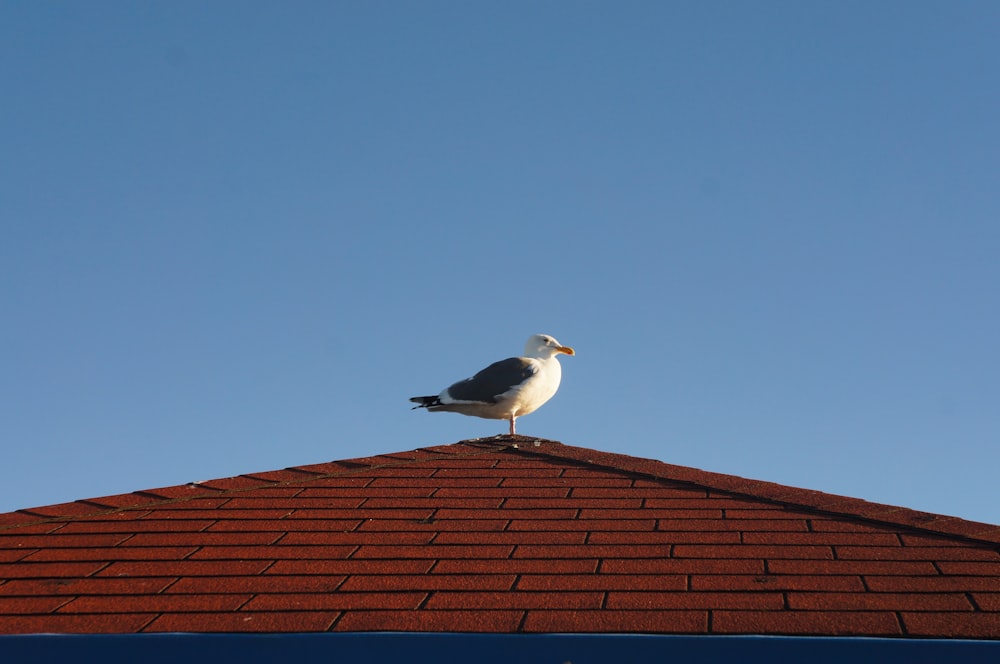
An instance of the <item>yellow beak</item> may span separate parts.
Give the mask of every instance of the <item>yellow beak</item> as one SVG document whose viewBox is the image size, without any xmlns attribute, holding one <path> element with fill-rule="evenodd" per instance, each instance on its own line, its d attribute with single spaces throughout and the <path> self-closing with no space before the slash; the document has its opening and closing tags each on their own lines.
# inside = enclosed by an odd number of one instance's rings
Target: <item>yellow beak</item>
<svg viewBox="0 0 1000 664">
<path fill-rule="evenodd" d="M 573 348 L 568 346 L 560 346 L 555 349 L 559 352 L 572 356 L 576 354 Z"/>
</svg>

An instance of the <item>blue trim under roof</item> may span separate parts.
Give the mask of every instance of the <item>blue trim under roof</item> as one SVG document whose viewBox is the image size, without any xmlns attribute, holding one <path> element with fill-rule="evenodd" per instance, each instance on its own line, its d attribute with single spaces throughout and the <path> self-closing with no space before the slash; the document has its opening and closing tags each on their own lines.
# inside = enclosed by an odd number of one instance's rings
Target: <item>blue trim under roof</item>
<svg viewBox="0 0 1000 664">
<path fill-rule="evenodd" d="M 446 662 L 481 664 L 590 664 L 689 661 L 705 664 L 715 662 L 808 662 L 812 664 L 848 662 L 852 664 L 881 663 L 899 658 L 909 664 L 950 661 L 994 663 L 1000 661 L 1000 641 L 829 637 L 628 635 L 412 633 L 190 634 L 76 635 L 0 635 L 0 660 L 12 663 L 99 661 L 103 664 L 158 664 L 239 662 L 243 664 L 278 662 L 301 664 L 308 662 L 391 662 L 395 664 L 440 664 Z"/>
</svg>

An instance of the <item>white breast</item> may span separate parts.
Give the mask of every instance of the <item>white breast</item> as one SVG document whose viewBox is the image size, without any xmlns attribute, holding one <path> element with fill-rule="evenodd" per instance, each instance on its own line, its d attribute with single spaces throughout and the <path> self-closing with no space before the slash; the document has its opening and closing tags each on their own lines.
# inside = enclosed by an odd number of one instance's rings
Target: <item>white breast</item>
<svg viewBox="0 0 1000 664">
<path fill-rule="evenodd" d="M 515 416 L 521 416 L 531 413 L 552 398 L 558 389 L 561 381 L 561 365 L 554 356 L 546 359 L 535 359 L 539 367 L 539 372 L 523 384 L 504 395 L 503 401 L 510 405 L 504 410 Z"/>
</svg>

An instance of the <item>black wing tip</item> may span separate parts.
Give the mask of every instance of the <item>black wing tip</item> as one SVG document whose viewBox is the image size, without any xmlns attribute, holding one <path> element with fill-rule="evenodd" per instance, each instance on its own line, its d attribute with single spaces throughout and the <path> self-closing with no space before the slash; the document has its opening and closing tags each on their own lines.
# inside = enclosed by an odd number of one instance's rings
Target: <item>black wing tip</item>
<svg viewBox="0 0 1000 664">
<path fill-rule="evenodd" d="M 424 396 L 420 397 L 411 397 L 408 401 L 419 404 L 412 409 L 425 408 L 439 404 L 438 396 Z"/>
</svg>

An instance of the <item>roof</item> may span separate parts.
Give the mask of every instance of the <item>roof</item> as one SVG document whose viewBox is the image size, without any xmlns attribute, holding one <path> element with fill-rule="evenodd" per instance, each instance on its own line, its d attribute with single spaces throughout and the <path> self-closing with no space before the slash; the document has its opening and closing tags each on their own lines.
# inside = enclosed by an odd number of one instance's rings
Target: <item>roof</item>
<svg viewBox="0 0 1000 664">
<path fill-rule="evenodd" d="M 500 436 L 386 455 L 304 466 L 0 514 L 0 633 L 297 632 L 439 631 L 504 633 L 605 632 L 668 634 L 739 634 L 1000 639 L 1000 527 L 519 436 Z"/>
</svg>

